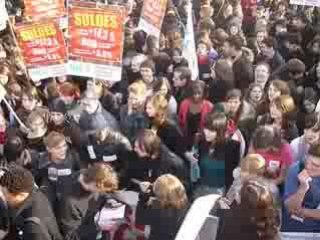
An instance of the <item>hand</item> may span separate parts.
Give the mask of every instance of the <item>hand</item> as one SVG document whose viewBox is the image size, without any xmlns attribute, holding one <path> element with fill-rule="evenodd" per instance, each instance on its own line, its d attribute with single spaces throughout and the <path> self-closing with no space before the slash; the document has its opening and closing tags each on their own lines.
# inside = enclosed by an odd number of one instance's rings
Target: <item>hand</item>
<svg viewBox="0 0 320 240">
<path fill-rule="evenodd" d="M 188 152 L 187 153 L 186 151 L 185 156 L 187 159 L 188 160 L 193 163 L 196 162 L 200 161 L 194 156 L 194 152 L 190 151 Z"/>
<path fill-rule="evenodd" d="M 298 175 L 299 183 L 300 181 L 300 186 L 306 191 L 308 191 L 310 187 L 309 181 L 310 183 L 311 179 L 311 178 L 306 170 L 304 170 Z"/>
<path fill-rule="evenodd" d="M 144 193 L 148 193 L 150 192 L 150 188 L 152 184 L 150 182 L 144 181 L 145 182 L 140 182 L 139 186 L 141 191 Z"/>
</svg>

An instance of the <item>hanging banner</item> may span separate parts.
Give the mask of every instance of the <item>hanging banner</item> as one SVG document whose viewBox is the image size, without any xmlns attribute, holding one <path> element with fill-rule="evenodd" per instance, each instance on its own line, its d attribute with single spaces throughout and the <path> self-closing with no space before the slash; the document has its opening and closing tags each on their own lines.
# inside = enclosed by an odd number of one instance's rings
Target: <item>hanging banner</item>
<svg viewBox="0 0 320 240">
<path fill-rule="evenodd" d="M 188 59 L 189 67 L 191 69 L 192 75 L 192 80 L 196 80 L 198 78 L 199 72 L 198 65 L 198 61 L 196 51 L 193 25 L 192 14 L 192 6 L 190 1 L 187 6 L 187 15 L 188 13 L 187 20 L 187 25 L 185 31 L 185 35 L 183 43 L 183 52 L 182 54 L 184 58 Z"/>
<path fill-rule="evenodd" d="M 320 0 L 290 0 L 290 4 L 299 5 L 307 6 L 320 7 Z"/>
<path fill-rule="evenodd" d="M 121 79 L 123 46 L 124 36 L 124 30 L 125 8 L 121 6 L 111 6 L 105 5 L 96 7 L 96 4 L 73 2 L 69 9 L 69 46 L 68 51 L 69 55 L 68 68 L 68 74 L 73 75 L 96 78 L 113 81 L 120 81 Z"/>
<path fill-rule="evenodd" d="M 66 49 L 63 34 L 56 23 L 52 20 L 40 23 L 30 23 L 16 26 L 17 40 L 30 76 L 33 81 L 39 81 L 39 80 L 51 77 L 56 77 L 66 75 L 67 71 L 66 66 Z"/>
<path fill-rule="evenodd" d="M 44 18 L 59 18 L 65 15 L 66 13 L 65 5 L 64 0 L 24 0 L 25 8 L 25 15 L 35 21 Z"/>
<path fill-rule="evenodd" d="M 9 19 L 8 15 L 5 5 L 5 0 L 0 0 L 0 31 L 4 30 L 5 28 L 6 30 L 7 23 L 8 17 Z"/>
<path fill-rule="evenodd" d="M 139 23 L 138 28 L 144 31 L 149 35 L 153 35 L 158 38 L 160 37 L 160 34 L 163 20 L 166 12 L 167 4 L 167 0 L 144 0 L 140 19 Z"/>
</svg>

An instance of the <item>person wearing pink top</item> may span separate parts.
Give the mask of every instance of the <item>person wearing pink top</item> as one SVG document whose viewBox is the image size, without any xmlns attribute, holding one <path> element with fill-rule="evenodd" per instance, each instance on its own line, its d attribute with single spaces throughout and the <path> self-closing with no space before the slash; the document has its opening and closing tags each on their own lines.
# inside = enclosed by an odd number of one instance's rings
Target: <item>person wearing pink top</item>
<svg viewBox="0 0 320 240">
<path fill-rule="evenodd" d="M 257 128 L 254 134 L 252 139 L 252 143 L 251 147 L 249 151 L 252 153 L 257 153 L 261 155 L 265 159 L 266 163 L 266 177 L 272 179 L 276 185 L 280 185 L 283 183 L 286 177 L 288 169 L 293 162 L 293 157 L 292 150 L 289 144 L 282 141 L 281 136 L 281 132 L 271 125 L 265 125 Z"/>
</svg>

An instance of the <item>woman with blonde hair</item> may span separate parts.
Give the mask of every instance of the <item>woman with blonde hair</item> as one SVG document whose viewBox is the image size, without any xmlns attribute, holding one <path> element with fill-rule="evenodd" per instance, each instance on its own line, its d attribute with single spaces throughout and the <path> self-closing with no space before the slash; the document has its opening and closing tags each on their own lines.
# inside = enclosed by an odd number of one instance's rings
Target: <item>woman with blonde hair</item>
<svg viewBox="0 0 320 240">
<path fill-rule="evenodd" d="M 148 193 L 140 193 L 140 200 L 137 207 L 136 217 L 136 221 L 138 224 L 151 225 L 151 230 L 149 240 L 169 240 L 174 239 L 187 211 L 188 205 L 188 200 L 184 186 L 178 178 L 170 174 L 166 174 L 157 178 L 152 187 L 154 197 L 151 197 L 151 188 L 144 192 Z"/>
<path fill-rule="evenodd" d="M 228 191 L 226 195 L 227 200 L 231 203 L 234 203 L 235 201 L 239 203 L 240 201 L 240 192 L 244 182 L 246 182 L 249 178 L 258 176 L 261 177 L 265 175 L 266 161 L 261 155 L 252 153 L 253 154 L 248 154 L 245 158 L 241 160 L 240 165 L 240 166 L 233 171 L 234 182 Z"/>
<path fill-rule="evenodd" d="M 178 155 L 183 157 L 186 149 L 185 148 L 184 140 L 182 131 L 176 123 L 168 117 L 168 102 L 166 98 L 163 94 L 159 93 L 147 99 L 146 108 L 146 114 L 150 122 L 150 127 L 159 137 L 166 146 L 173 152 Z"/>
</svg>

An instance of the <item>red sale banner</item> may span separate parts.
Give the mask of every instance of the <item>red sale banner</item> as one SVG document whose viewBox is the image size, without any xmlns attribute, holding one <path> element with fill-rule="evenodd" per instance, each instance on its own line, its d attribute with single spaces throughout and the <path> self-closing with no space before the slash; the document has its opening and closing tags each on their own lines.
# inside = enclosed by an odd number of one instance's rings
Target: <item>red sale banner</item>
<svg viewBox="0 0 320 240">
<path fill-rule="evenodd" d="M 69 50 L 68 73 L 74 75 L 97 78 L 106 80 L 117 81 L 121 80 L 122 60 L 124 33 L 125 8 L 121 6 L 112 6 L 104 5 L 97 8 L 95 3 L 94 5 L 85 3 L 73 2 L 69 9 L 69 33 L 70 37 L 69 46 Z"/>
<path fill-rule="evenodd" d="M 28 69 L 30 75 L 33 80 L 38 80 L 50 77 L 62 76 L 66 74 L 66 49 L 63 35 L 57 24 L 52 20 L 41 23 L 30 23 L 17 26 L 16 29 L 18 43 L 23 55 L 24 61 Z"/>
<path fill-rule="evenodd" d="M 144 0 L 143 2 L 143 6 L 141 15 L 138 27 L 139 29 L 143 30 L 150 35 L 153 35 L 159 38 L 161 30 L 162 24 L 165 14 L 167 6 L 167 0 Z"/>
<path fill-rule="evenodd" d="M 29 17 L 33 20 L 38 20 L 44 18 L 58 18 L 64 16 L 66 13 L 65 5 L 64 0 L 24 0 L 25 8 L 25 16 Z"/>
</svg>

